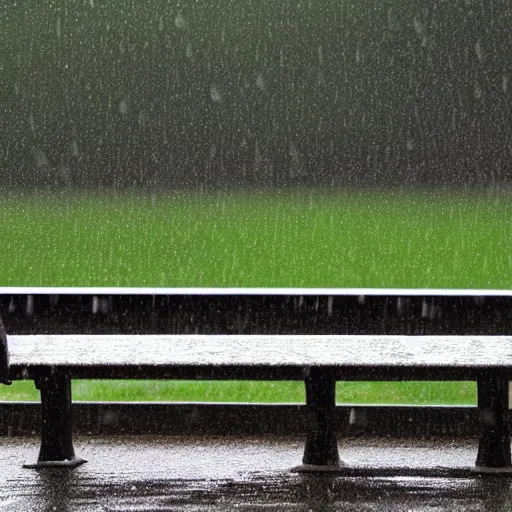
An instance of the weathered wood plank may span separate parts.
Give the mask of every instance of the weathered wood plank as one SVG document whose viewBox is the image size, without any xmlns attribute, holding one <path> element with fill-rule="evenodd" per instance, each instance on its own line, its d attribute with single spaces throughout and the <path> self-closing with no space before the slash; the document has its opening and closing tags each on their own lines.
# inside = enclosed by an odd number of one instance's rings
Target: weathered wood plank
<svg viewBox="0 0 512 512">
<path fill-rule="evenodd" d="M 20 367 L 38 365 L 80 367 L 103 367 L 129 365 L 141 367 L 168 366 L 182 366 L 295 367 L 323 366 L 333 368 L 434 368 L 439 367 L 512 369 L 512 336 L 341 336 L 281 335 L 277 336 L 243 335 L 40 335 L 26 336 L 8 336 L 8 342 L 11 365 Z"/>
</svg>

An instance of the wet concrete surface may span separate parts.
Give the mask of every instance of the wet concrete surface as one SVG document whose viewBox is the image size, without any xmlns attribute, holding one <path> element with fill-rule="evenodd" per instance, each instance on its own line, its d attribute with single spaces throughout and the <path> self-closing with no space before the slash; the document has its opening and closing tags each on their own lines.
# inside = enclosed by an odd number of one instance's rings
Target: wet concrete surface
<svg viewBox="0 0 512 512">
<path fill-rule="evenodd" d="M 125 437 L 80 437 L 75 444 L 77 454 L 90 462 L 73 470 L 31 470 L 21 468 L 23 462 L 34 462 L 38 452 L 38 438 L 1 438 L 2 454 L 0 462 L 0 511 L 76 511 L 128 512 L 264 510 L 277 511 L 285 510 L 305 512 L 366 511 L 481 511 L 492 512 L 512 510 L 512 478 L 475 475 L 467 471 L 463 477 L 436 477 L 436 467 L 468 470 L 474 465 L 477 443 L 475 439 L 439 440 L 356 438 L 345 440 L 340 446 L 342 457 L 351 466 L 363 469 L 371 467 L 408 469 L 400 476 L 323 476 L 293 473 L 290 469 L 300 463 L 304 443 L 301 438 L 169 437 Z"/>
</svg>

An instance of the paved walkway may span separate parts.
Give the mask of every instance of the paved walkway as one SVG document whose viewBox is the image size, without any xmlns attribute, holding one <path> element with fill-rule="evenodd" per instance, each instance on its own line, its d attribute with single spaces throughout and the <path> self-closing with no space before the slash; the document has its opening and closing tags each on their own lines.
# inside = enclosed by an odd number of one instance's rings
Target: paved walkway
<svg viewBox="0 0 512 512">
<path fill-rule="evenodd" d="M 512 510 L 512 478 L 471 476 L 462 478 L 404 476 L 396 477 L 322 477 L 292 473 L 288 470 L 300 462 L 303 446 L 302 439 L 269 438 L 112 437 L 106 438 L 79 438 L 75 446 L 78 455 L 90 461 L 72 471 L 60 470 L 35 471 L 21 468 L 22 462 L 33 462 L 37 456 L 38 442 L 36 438 L 0 438 L 2 454 L 0 462 L 0 511 L 60 512 L 83 511 L 119 512 L 208 511 L 278 511 L 285 510 L 305 512 L 364 511 L 423 511 L 427 512 L 454 511 L 494 512 Z M 343 444 L 342 453 L 344 460 L 359 467 L 378 465 L 382 467 L 433 468 L 437 466 L 472 467 L 476 453 L 476 440 L 438 441 L 368 439 L 350 439 Z"/>
</svg>

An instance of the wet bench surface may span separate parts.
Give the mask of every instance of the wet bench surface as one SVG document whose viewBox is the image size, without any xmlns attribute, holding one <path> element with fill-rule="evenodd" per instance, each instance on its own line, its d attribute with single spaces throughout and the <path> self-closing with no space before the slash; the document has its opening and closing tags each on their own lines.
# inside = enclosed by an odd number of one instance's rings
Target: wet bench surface
<svg viewBox="0 0 512 512">
<path fill-rule="evenodd" d="M 277 335 L 271 336 L 247 335 L 22 335 L 8 337 L 11 378 L 16 379 L 31 377 L 48 367 L 64 369 L 74 378 L 196 378 L 244 379 L 266 378 L 278 380 L 303 379 L 305 371 L 312 367 L 330 370 L 338 380 L 386 379 L 473 380 L 489 372 L 512 375 L 512 336 L 431 336 Z"/>
<path fill-rule="evenodd" d="M 41 392 L 42 414 L 42 442 L 38 462 L 30 467 L 77 466 L 85 461 L 75 456 L 72 440 L 72 422 L 71 379 L 98 378 L 241 379 L 304 380 L 309 418 L 306 427 L 306 443 L 301 471 L 332 471 L 353 474 L 340 459 L 334 417 L 336 380 L 475 380 L 478 384 L 478 403 L 481 412 L 482 426 L 476 465 L 477 470 L 487 472 L 509 472 L 511 464 L 508 418 L 508 380 L 512 372 L 512 336 L 395 336 L 225 335 L 23 335 L 7 337 L 10 362 L 9 375 L 11 379 L 33 379 Z"/>
</svg>

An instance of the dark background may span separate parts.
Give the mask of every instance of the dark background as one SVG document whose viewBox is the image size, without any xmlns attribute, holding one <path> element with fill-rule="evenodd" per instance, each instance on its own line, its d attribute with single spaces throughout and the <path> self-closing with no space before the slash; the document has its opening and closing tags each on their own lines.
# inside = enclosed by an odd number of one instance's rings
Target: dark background
<svg viewBox="0 0 512 512">
<path fill-rule="evenodd" d="M 447 295 L 417 296 L 406 294 L 402 296 L 351 296 L 247 295 L 241 294 L 227 295 L 101 295 L 95 297 L 90 294 L 53 295 L 42 292 L 33 296 L 25 293 L 0 295 L 0 311 L 8 334 L 62 334 L 71 333 L 102 334 L 106 333 L 143 334 L 159 333 L 164 334 L 314 334 L 477 335 L 509 335 L 512 316 L 512 296 L 451 296 Z"/>
<path fill-rule="evenodd" d="M 504 189 L 512 179 L 512 136 L 510 128 L 512 81 L 512 4 L 506 0 L 321 0 L 203 0 L 196 2 L 149 0 L 56 0 L 51 2 L 1 1 L 0 6 L 0 187 L 16 189 L 66 188 L 166 190 L 171 188 L 325 186 L 356 187 L 466 187 Z"/>
</svg>

